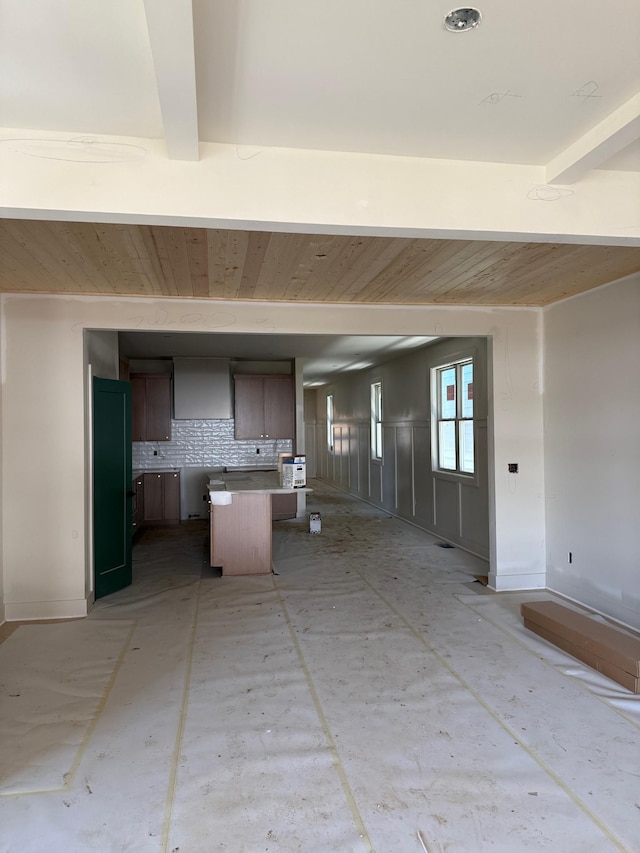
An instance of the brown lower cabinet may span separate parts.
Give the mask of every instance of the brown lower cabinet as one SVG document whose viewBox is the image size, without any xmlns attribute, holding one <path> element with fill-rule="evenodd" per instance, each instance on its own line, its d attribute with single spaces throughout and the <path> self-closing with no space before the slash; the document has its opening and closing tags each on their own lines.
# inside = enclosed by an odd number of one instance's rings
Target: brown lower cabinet
<svg viewBox="0 0 640 853">
<path fill-rule="evenodd" d="M 297 495 L 294 493 L 280 494 L 273 493 L 272 496 L 271 507 L 272 505 L 272 520 L 281 520 L 295 518 L 297 513 Z"/>
<path fill-rule="evenodd" d="M 143 485 L 143 525 L 180 524 L 180 472 L 146 472 L 142 475 Z"/>
<path fill-rule="evenodd" d="M 132 505 L 132 536 L 143 526 L 144 518 L 144 495 L 143 476 L 139 474 L 133 481 L 132 492 L 133 490 Z"/>
</svg>

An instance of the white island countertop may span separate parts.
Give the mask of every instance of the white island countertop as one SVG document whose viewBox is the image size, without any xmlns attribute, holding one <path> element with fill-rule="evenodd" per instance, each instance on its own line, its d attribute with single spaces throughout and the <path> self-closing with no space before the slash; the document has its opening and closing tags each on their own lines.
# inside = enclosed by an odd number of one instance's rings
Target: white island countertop
<svg viewBox="0 0 640 853">
<path fill-rule="evenodd" d="M 233 494 L 247 493 L 262 494 L 289 494 L 301 492 L 311 492 L 312 490 L 306 487 L 298 488 L 280 486 L 280 474 L 276 471 L 244 471 L 222 473 L 209 481 L 208 487 L 211 503 L 215 505 L 222 505 L 231 503 Z"/>
</svg>

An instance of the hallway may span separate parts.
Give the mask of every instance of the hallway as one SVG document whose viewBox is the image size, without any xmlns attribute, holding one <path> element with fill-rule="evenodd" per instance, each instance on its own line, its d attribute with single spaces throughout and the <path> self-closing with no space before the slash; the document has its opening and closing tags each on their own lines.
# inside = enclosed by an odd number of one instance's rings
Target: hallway
<svg viewBox="0 0 640 853">
<path fill-rule="evenodd" d="M 487 573 L 487 564 L 316 480 L 306 509 L 322 513 L 322 533 L 310 536 L 305 518 L 274 525 L 274 576 L 220 578 L 207 565 L 206 523 L 200 521 L 143 533 L 134 550 L 134 585 L 98 602 L 86 620 L 49 625 L 23 625 L 1 644 L 0 736 L 0 852 L 37 853 L 41 851 L 168 853 L 290 853 L 422 853 L 549 851 L 571 853 L 636 850 L 640 831 L 640 699 L 524 630 L 519 615 L 519 602 L 554 597 L 548 593 L 491 593 L 476 577 Z"/>
</svg>

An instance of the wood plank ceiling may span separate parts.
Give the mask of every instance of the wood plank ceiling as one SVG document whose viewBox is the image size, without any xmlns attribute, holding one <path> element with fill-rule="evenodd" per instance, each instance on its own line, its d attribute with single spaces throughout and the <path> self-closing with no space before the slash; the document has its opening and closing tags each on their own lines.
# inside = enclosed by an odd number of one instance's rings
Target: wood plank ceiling
<svg viewBox="0 0 640 853">
<path fill-rule="evenodd" d="M 57 222 L 53 221 L 3 220 L 0 224 L 0 292 L 79 294 L 325 303 L 343 303 L 542 306 L 640 271 L 640 248 L 543 243 L 338 236 L 258 232 L 160 226 Z"/>
</svg>

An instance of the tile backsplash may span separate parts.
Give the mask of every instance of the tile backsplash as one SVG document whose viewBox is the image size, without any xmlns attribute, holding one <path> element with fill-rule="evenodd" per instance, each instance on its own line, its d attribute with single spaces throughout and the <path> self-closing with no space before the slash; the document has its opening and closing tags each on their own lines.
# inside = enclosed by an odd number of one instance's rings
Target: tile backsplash
<svg viewBox="0 0 640 853">
<path fill-rule="evenodd" d="M 222 468 L 226 466 L 277 466 L 279 453 L 292 453 L 292 440 L 235 440 L 234 435 L 234 419 L 212 420 L 180 420 L 171 421 L 171 440 L 159 442 L 132 442 L 132 466 L 134 471 L 151 470 L 155 468 L 184 468 L 188 467 L 207 468 Z"/>
</svg>

